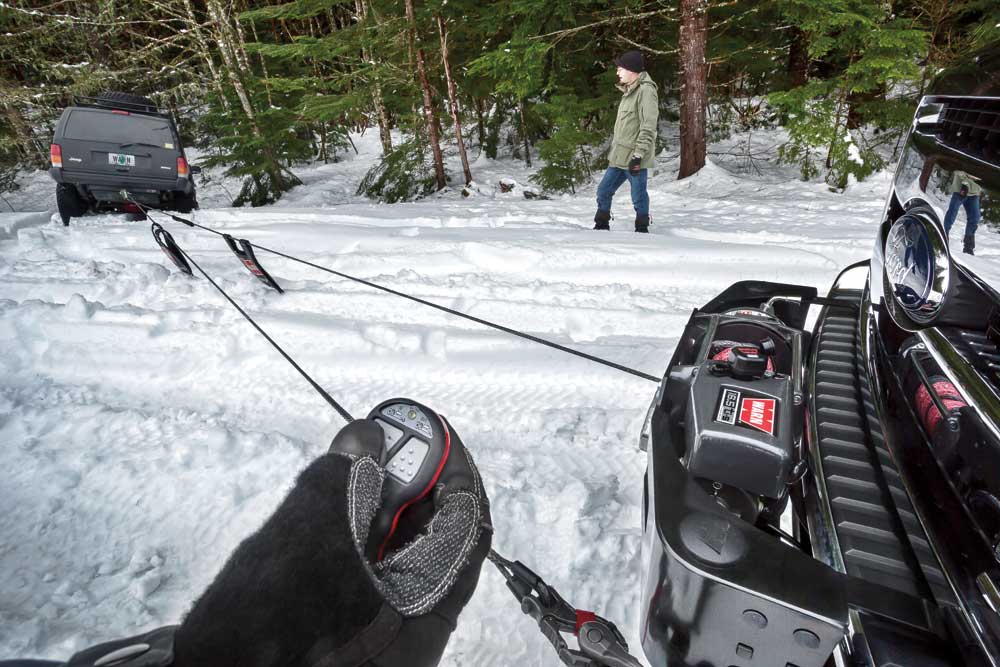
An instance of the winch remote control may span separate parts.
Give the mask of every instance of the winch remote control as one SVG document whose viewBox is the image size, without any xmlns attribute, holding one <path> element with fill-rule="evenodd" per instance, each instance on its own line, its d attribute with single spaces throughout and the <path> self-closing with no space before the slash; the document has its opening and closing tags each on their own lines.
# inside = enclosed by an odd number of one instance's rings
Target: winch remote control
<svg viewBox="0 0 1000 667">
<path fill-rule="evenodd" d="M 443 420 L 436 412 L 410 399 L 396 398 L 380 403 L 368 415 L 383 431 L 387 475 L 382 488 L 382 505 L 372 523 L 368 543 L 371 547 L 369 555 L 380 561 L 384 557 L 386 548 L 397 529 L 400 517 L 407 508 L 426 497 L 434 488 L 448 459 L 450 448 L 450 431 Z"/>
</svg>

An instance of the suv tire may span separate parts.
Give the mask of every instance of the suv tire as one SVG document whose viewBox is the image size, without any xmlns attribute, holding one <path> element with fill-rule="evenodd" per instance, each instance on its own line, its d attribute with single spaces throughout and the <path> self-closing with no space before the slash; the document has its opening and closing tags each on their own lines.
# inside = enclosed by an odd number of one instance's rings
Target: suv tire
<svg viewBox="0 0 1000 667">
<path fill-rule="evenodd" d="M 190 193 L 190 194 L 178 191 L 174 191 L 173 209 L 180 213 L 190 213 L 191 211 L 199 208 L 194 192 Z"/>
<path fill-rule="evenodd" d="M 83 216 L 89 210 L 89 205 L 87 201 L 81 197 L 74 186 L 60 183 L 56 188 L 56 198 L 58 211 L 63 222 L 64 226 L 68 226 L 71 218 Z"/>
<path fill-rule="evenodd" d="M 130 93 L 115 91 L 107 91 L 99 94 L 96 99 L 100 102 L 113 106 L 117 103 L 123 103 L 131 105 L 136 105 L 145 107 L 145 111 L 156 113 L 157 109 L 155 103 L 150 99 L 146 97 Z"/>
</svg>

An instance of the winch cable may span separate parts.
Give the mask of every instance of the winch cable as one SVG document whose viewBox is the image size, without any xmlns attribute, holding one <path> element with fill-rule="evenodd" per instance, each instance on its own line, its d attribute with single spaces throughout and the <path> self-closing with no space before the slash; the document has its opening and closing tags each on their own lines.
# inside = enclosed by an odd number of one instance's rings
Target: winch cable
<svg viewBox="0 0 1000 667">
<path fill-rule="evenodd" d="M 519 561 L 510 561 L 491 548 L 486 556 L 504 578 L 508 588 L 520 603 L 522 611 L 537 622 L 544 635 L 554 647 L 564 663 L 584 667 L 588 665 L 611 667 L 641 667 L 641 663 L 629 654 L 626 642 L 614 624 L 593 612 L 574 608 L 540 577 Z M 256 321 L 183 249 L 176 245 L 177 250 L 299 373 L 347 423 L 354 421 L 352 415 L 334 399 L 272 339 Z M 580 649 L 570 649 L 560 633 L 572 633 L 578 637 Z M 138 204 L 148 218 L 150 213 Z"/>
<path fill-rule="evenodd" d="M 286 360 L 324 399 L 345 421 L 350 422 L 355 421 L 351 414 L 327 392 L 302 368 L 294 360 L 277 342 L 273 340 L 263 328 L 221 287 L 200 266 L 188 253 L 178 247 L 178 249 L 188 262 L 196 268 L 205 278 Z"/>
<path fill-rule="evenodd" d="M 393 295 L 397 296 L 520 338 L 609 367 L 622 372 L 659 384 L 661 378 L 612 361 L 570 348 L 540 337 L 431 302 L 370 281 L 323 266 L 295 256 L 248 241 L 254 249 L 269 253 Z M 174 221 L 224 237 L 227 235 L 211 228 L 173 214 L 167 213 Z M 149 209 L 128 197 L 129 202 L 137 206 L 148 217 Z"/>
</svg>

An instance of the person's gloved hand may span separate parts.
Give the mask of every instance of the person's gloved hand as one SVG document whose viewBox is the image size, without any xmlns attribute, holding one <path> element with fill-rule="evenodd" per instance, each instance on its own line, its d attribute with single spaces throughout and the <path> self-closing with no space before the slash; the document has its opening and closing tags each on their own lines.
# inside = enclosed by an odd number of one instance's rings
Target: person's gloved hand
<svg viewBox="0 0 1000 667">
<path fill-rule="evenodd" d="M 969 191 L 969 187 L 967 183 L 962 183 L 960 187 L 959 193 L 960 197 L 964 197 L 963 198 L 967 196 Z"/>
<path fill-rule="evenodd" d="M 641 171 L 641 167 L 642 157 L 638 155 L 633 155 L 628 165 L 629 172 L 634 175 Z"/>
<path fill-rule="evenodd" d="M 304 470 L 290 494 L 260 530 L 242 543 L 175 633 L 175 667 L 276 666 L 292 665 L 334 667 L 357 665 L 422 667 L 437 665 L 459 614 L 473 594 L 491 541 L 489 505 L 474 463 L 455 432 L 451 431 L 451 453 L 431 498 L 404 513 L 396 536 L 408 541 L 374 564 L 364 557 L 369 527 L 381 502 L 381 487 L 386 473 L 381 464 L 383 432 L 372 420 L 358 420 L 345 427 L 335 438 L 328 453 Z"/>
</svg>

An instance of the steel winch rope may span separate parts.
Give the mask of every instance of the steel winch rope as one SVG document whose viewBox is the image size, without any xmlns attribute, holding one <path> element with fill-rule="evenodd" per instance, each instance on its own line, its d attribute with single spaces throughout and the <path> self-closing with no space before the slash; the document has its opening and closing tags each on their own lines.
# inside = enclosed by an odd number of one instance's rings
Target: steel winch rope
<svg viewBox="0 0 1000 667">
<path fill-rule="evenodd" d="M 264 251 L 313 268 L 432 308 L 529 341 L 606 366 L 625 373 L 659 384 L 662 378 L 596 356 L 567 347 L 543 338 L 428 301 L 358 277 L 354 276 L 248 241 L 249 245 L 256 250 Z M 197 228 L 224 237 L 228 235 L 211 228 L 172 214 L 167 214 L 170 218 L 187 226 Z M 129 198 L 130 202 L 134 204 L 148 216 L 148 208 Z"/>
<path fill-rule="evenodd" d="M 182 254 L 206 279 L 232 305 L 299 373 L 326 401 L 330 406 L 334 408 L 343 419 L 349 423 L 355 420 L 352 415 L 314 380 L 306 371 L 302 369 L 282 347 L 267 334 L 264 330 L 234 299 L 209 276 L 191 256 L 182 249 L 177 248 Z"/>
</svg>

